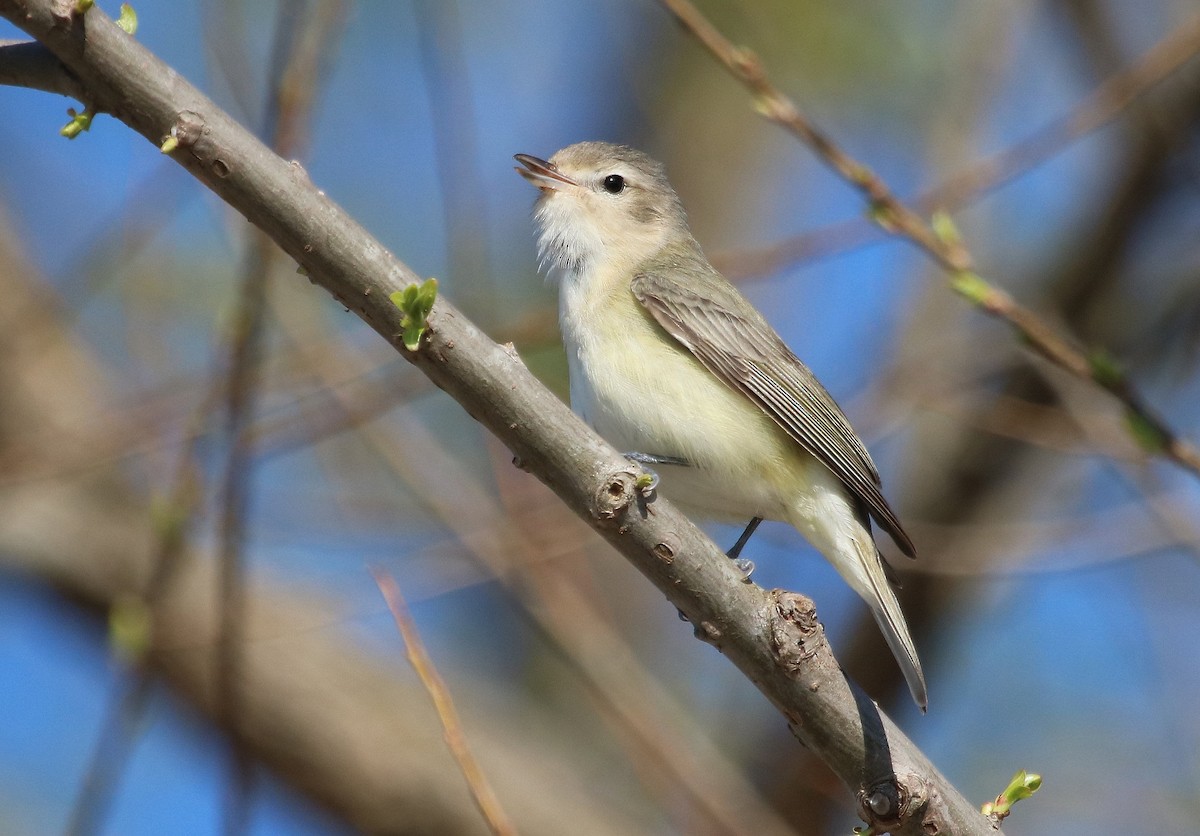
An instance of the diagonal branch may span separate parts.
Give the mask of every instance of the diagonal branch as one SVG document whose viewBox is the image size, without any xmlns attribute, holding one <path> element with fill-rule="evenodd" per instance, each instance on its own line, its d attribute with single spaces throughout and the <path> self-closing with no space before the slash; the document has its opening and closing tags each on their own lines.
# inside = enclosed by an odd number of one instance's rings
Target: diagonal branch
<svg viewBox="0 0 1200 836">
<path fill-rule="evenodd" d="M 46 0 L 0 0 L 0 13 L 38 39 L 86 84 L 89 104 L 118 118 L 157 145 L 173 137 L 171 157 L 265 232 L 302 267 L 307 276 L 354 312 L 498 437 L 541 480 L 639 569 L 693 624 L 697 636 L 721 650 L 787 718 L 794 733 L 825 760 L 857 797 L 859 813 L 873 829 L 908 836 L 929 832 L 978 834 L 998 832 L 998 824 L 982 816 L 873 702 L 842 673 L 830 651 L 811 601 L 797 594 L 749 585 L 718 547 L 668 502 L 641 496 L 633 467 L 536 380 L 515 354 L 491 341 L 447 301 L 439 299 L 428 319 L 428 330 L 417 352 L 407 352 L 400 341 L 401 315 L 387 295 L 419 278 L 310 182 L 300 165 L 283 160 L 93 6 L 83 17 L 72 14 L 73 4 Z"/>
<path fill-rule="evenodd" d="M 22 87 L 69 96 L 82 100 L 86 97 L 86 87 L 51 53 L 45 50 L 40 44 L 22 41 L 0 40 L 0 85 Z"/>
<path fill-rule="evenodd" d="M 949 273 L 953 288 L 986 313 L 1007 322 L 1021 339 L 1040 355 L 1078 378 L 1090 381 L 1113 395 L 1126 411 L 1135 437 L 1143 447 L 1200 477 L 1200 450 L 1173 430 L 1145 404 L 1125 375 L 1103 356 L 1088 353 L 1010 295 L 980 278 L 969 250 L 953 230 L 940 230 L 896 197 L 874 171 L 853 158 L 803 115 L 795 103 L 773 84 L 756 54 L 729 41 L 689 0 L 659 0 L 684 27 L 753 94 L 756 108 L 764 117 L 790 131 L 845 180 L 860 191 L 869 204 L 871 218 L 886 231 L 899 234 L 917 245 Z M 1188 25 L 1188 31 L 1200 26 L 1199 16 Z"/>
<path fill-rule="evenodd" d="M 1108 76 L 1066 113 L 1008 147 L 967 164 L 915 198 L 913 202 L 921 212 L 958 209 L 977 198 L 1016 179 L 1069 148 L 1075 142 L 1118 118 L 1147 92 L 1192 61 L 1200 51 L 1200 16 L 1168 33 L 1135 62 Z M 817 229 L 803 232 L 768 246 L 715 253 L 712 260 L 731 278 L 745 280 L 767 276 L 793 264 L 883 240 L 867 218 L 854 218 Z"/>
<path fill-rule="evenodd" d="M 386 602 L 404 642 L 408 659 L 431 698 L 443 727 L 443 736 L 465 779 L 476 803 L 492 832 L 498 836 L 513 836 L 516 832 L 479 763 L 472 753 L 448 688 L 430 657 L 396 581 L 381 568 L 373 568 L 372 574 Z"/>
</svg>

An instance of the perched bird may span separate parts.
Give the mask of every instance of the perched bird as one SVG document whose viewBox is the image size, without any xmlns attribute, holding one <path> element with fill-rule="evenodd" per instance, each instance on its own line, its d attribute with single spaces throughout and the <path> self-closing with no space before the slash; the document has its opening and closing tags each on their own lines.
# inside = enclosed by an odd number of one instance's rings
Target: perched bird
<svg viewBox="0 0 1200 836">
<path fill-rule="evenodd" d="M 882 494 L 879 474 L 870 456 L 834 400 L 761 315 L 707 260 L 689 229 L 683 207 L 659 163 L 631 147 L 585 141 L 558 151 L 549 161 L 518 153 L 516 171 L 541 191 L 535 210 L 540 258 L 558 275 L 560 322 L 568 361 L 572 407 L 609 442 L 657 470 L 664 494 L 689 512 L 720 520 L 735 521 L 770 519 L 789 522 L 828 560 L 871 609 L 921 710 L 927 706 L 926 686 L 914 644 L 871 533 L 870 519 L 885 529 L 905 555 L 914 556 L 914 546 Z"/>
</svg>

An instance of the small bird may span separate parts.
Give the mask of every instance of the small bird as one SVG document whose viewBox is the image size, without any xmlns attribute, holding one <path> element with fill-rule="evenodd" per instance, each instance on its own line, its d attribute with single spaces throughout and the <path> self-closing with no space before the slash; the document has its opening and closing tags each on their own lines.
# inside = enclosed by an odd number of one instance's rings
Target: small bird
<svg viewBox="0 0 1200 836">
<path fill-rule="evenodd" d="M 541 262 L 558 276 L 560 325 L 567 354 L 572 407 L 607 440 L 635 460 L 656 466 L 664 493 L 686 511 L 717 520 L 752 522 L 730 554 L 735 555 L 761 518 L 788 522 L 822 553 L 870 607 L 921 711 L 927 706 L 926 685 L 915 647 L 869 525 L 872 518 L 908 557 L 915 555 L 913 544 L 883 496 L 877 467 L 834 400 L 755 308 L 707 260 L 688 226 L 685 212 L 660 163 L 633 148 L 601 142 L 581 142 L 558 151 L 549 161 L 518 153 L 516 171 L 541 191 L 534 210 Z"/>
</svg>

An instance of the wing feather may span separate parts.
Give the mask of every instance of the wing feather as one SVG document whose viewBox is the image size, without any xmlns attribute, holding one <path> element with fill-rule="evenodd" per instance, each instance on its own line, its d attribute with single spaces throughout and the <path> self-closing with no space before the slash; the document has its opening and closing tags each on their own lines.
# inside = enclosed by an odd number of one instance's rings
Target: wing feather
<svg viewBox="0 0 1200 836">
<path fill-rule="evenodd" d="M 761 316 L 720 275 L 712 272 L 719 280 L 717 290 L 702 297 L 669 276 L 678 265 L 664 265 L 669 269 L 647 269 L 636 275 L 631 285 L 634 295 L 664 329 L 722 381 L 757 404 L 801 446 L 829 468 L 863 504 L 871 517 L 887 532 L 906 555 L 914 556 L 914 546 L 881 492 L 880 477 L 870 455 L 831 396 Z M 701 258 L 687 266 L 713 270 Z"/>
</svg>

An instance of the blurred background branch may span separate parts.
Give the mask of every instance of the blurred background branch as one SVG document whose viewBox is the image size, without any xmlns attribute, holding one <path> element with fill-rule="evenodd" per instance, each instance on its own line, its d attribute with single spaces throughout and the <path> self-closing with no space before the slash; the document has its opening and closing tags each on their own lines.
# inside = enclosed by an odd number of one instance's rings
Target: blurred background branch
<svg viewBox="0 0 1200 836">
<path fill-rule="evenodd" d="M 922 213 L 960 209 L 1066 150 L 1081 138 L 1118 118 L 1147 91 L 1189 63 L 1200 50 L 1200 15 L 1171 31 L 1130 66 L 1117 68 L 1068 112 L 1019 141 L 991 155 L 972 160 L 933 187 L 922 191 L 912 202 Z M 765 248 L 750 250 L 728 250 L 713 255 L 713 261 L 729 276 L 737 280 L 766 277 L 799 262 L 833 255 L 846 249 L 881 240 L 880 228 L 865 217 L 799 234 Z M 1094 43 L 1098 38 L 1087 38 L 1084 43 Z M 1066 4 L 1070 8 L 1079 8 L 1082 4 Z"/>
</svg>

